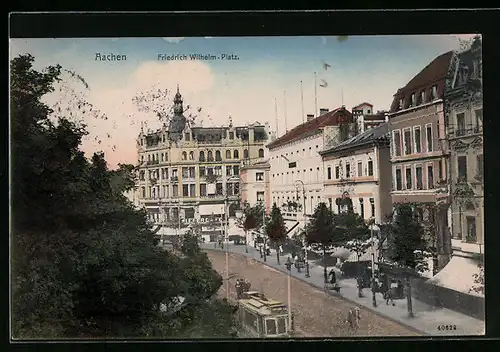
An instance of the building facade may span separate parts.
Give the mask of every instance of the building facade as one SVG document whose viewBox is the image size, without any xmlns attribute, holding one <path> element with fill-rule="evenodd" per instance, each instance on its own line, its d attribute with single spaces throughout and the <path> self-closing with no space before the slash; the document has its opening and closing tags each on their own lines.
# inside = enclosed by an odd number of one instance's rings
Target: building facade
<svg viewBox="0 0 500 352">
<path fill-rule="evenodd" d="M 352 112 L 354 118 L 357 122 L 358 133 L 362 133 L 369 129 L 374 128 L 388 121 L 387 113 L 384 111 L 380 111 L 374 112 L 372 104 L 365 102 L 353 107 Z"/>
<path fill-rule="evenodd" d="M 443 97 L 446 83 L 449 76 L 452 57 L 452 52 L 448 52 L 437 57 L 419 73 L 404 87 L 398 90 L 394 97 L 389 114 L 389 129 L 391 141 L 392 187 L 392 203 L 417 203 L 421 219 L 425 223 L 432 236 L 433 246 L 437 254 L 437 262 L 434 269 L 442 268 L 449 260 L 451 255 L 451 244 L 448 221 L 448 214 L 450 204 L 448 182 L 448 155 L 445 128 Z"/>
<path fill-rule="evenodd" d="M 308 114 L 306 122 L 296 127 L 284 135 L 267 145 L 269 152 L 270 197 L 271 205 L 275 203 L 282 208 L 283 215 L 289 229 L 297 225 L 297 221 L 299 214 L 311 215 L 319 203 L 324 201 L 324 170 L 321 156 L 319 152 L 327 145 L 335 145 L 346 139 L 351 135 L 352 119 L 352 114 L 343 107 L 330 111 L 321 108 L 322 114 L 315 118 Z"/>
<path fill-rule="evenodd" d="M 480 245 L 484 244 L 484 194 L 483 135 L 482 67 L 481 40 L 476 38 L 469 49 L 458 54 L 455 62 L 452 82 L 446 93 L 446 130 L 449 142 L 450 152 L 450 179 L 452 198 L 452 234 L 458 248 L 462 242 Z"/>
<path fill-rule="evenodd" d="M 392 212 L 390 146 L 388 135 L 388 124 L 385 123 L 377 127 L 368 130 L 332 148 L 320 152 L 325 167 L 324 184 L 324 195 L 333 213 L 339 213 L 349 208 L 366 220 L 373 219 L 379 224 Z"/>
<path fill-rule="evenodd" d="M 249 206 L 254 206 L 259 203 L 263 203 L 265 206 L 266 212 L 270 212 L 272 206 L 271 201 L 269 173 L 270 167 L 268 162 L 265 161 L 248 165 L 244 165 L 241 169 L 241 202 L 248 202 Z"/>
<path fill-rule="evenodd" d="M 137 142 L 139 173 L 137 184 L 137 198 L 140 205 L 145 207 L 152 221 L 158 224 L 199 222 L 213 221 L 214 217 L 222 218 L 225 213 L 234 216 L 240 200 L 240 168 L 244 165 L 265 159 L 265 147 L 270 135 L 268 126 L 257 123 L 238 127 L 233 125 L 230 117 L 229 126 L 215 127 L 204 127 L 196 125 L 185 118 L 182 97 L 178 89 L 174 99 L 174 114 L 169 123 L 158 130 L 145 132 L 141 130 Z"/>
</svg>

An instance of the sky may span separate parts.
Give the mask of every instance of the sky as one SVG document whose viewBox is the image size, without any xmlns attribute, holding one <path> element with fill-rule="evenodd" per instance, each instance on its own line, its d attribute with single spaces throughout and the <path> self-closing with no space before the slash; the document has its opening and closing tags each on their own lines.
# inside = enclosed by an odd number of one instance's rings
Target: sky
<svg viewBox="0 0 500 352">
<path fill-rule="evenodd" d="M 475 35 L 455 35 L 373 36 L 350 36 L 344 41 L 335 36 L 281 37 L 206 37 L 174 38 L 10 39 L 10 58 L 29 53 L 35 57 L 34 68 L 40 70 L 49 65 L 60 64 L 64 69 L 76 73 L 86 81 L 87 86 L 70 74 L 64 73 L 54 92 L 45 98 L 48 105 L 72 112 L 71 118 L 86 123 L 89 134 L 81 146 L 89 157 L 96 151 L 103 151 L 111 169 L 119 163 L 133 163 L 137 161 L 136 140 L 142 124 L 146 122 L 146 129 L 158 129 L 162 123 L 152 110 L 170 108 L 178 84 L 185 103 L 196 116 L 195 123 L 199 126 L 228 125 L 230 115 L 235 126 L 256 122 L 269 122 L 271 129 L 281 135 L 304 121 L 306 114 L 315 114 L 315 86 L 317 97 L 317 107 L 331 110 L 344 105 L 349 109 L 362 102 L 373 103 L 375 111 L 389 109 L 394 94 L 438 55 L 459 48 L 459 39 L 468 39 Z M 126 61 L 96 61 L 96 53 L 126 55 Z M 190 54 L 212 54 L 216 60 L 191 60 Z M 187 55 L 187 60 L 158 60 L 159 53 L 167 56 Z M 134 104 L 133 97 L 147 97 L 147 103 Z M 83 101 L 92 103 L 92 113 L 84 106 Z M 221 56 L 234 57 L 238 59 L 227 60 Z M 153 96 L 159 90 L 163 93 Z"/>
</svg>

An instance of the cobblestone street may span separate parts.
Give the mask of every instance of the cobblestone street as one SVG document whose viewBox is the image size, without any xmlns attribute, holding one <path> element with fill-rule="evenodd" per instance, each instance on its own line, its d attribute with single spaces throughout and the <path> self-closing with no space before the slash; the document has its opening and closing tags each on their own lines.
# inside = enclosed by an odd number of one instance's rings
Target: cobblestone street
<svg viewBox="0 0 500 352">
<path fill-rule="evenodd" d="M 292 293 L 292 308 L 296 317 L 295 323 L 298 335 L 306 337 L 334 337 L 353 336 L 344 323 L 349 309 L 355 306 L 339 298 L 325 295 L 322 291 L 315 288 L 292 277 L 291 285 Z M 244 256 L 229 254 L 229 275 L 238 275 L 246 278 L 252 285 L 251 289 L 261 290 L 269 297 L 287 303 L 287 275 Z M 361 319 L 359 329 L 356 336 L 419 336 L 420 334 L 390 320 L 385 319 L 361 307 Z M 225 278 L 225 253 L 216 251 L 206 251 L 214 267 L 221 275 Z M 234 287 L 235 279 L 232 279 L 230 289 L 231 296 L 234 300 L 236 296 Z M 226 283 L 220 289 L 221 296 L 225 297 Z"/>
</svg>

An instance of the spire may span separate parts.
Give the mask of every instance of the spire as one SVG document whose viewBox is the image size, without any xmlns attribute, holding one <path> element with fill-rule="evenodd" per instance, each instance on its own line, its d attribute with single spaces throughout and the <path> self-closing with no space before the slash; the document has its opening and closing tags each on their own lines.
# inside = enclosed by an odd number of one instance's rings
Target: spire
<svg viewBox="0 0 500 352">
<path fill-rule="evenodd" d="M 177 83 L 177 93 L 175 94 L 174 101 L 174 113 L 177 114 L 181 114 L 184 112 L 183 107 L 183 103 L 182 96 L 179 91 L 179 86 Z"/>
</svg>

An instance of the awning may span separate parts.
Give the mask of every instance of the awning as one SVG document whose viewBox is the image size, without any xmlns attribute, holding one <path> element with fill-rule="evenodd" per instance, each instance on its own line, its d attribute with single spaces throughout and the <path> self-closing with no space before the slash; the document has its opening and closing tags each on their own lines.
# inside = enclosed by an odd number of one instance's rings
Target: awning
<svg viewBox="0 0 500 352">
<path fill-rule="evenodd" d="M 473 291 L 469 291 L 473 287 L 478 285 L 474 283 L 474 274 L 479 274 L 478 261 L 468 258 L 457 256 L 453 256 L 448 264 L 437 274 L 432 278 L 428 282 L 460 292 L 477 296 L 483 296 Z"/>
<path fill-rule="evenodd" d="M 224 214 L 224 204 L 203 204 L 199 206 L 199 213 L 201 216 L 210 215 L 217 215 Z"/>
<path fill-rule="evenodd" d="M 178 229 L 169 227 L 161 226 L 161 227 L 155 234 L 159 236 L 169 236 L 182 235 L 186 234 L 189 230 L 189 228 L 184 228 Z"/>
</svg>

